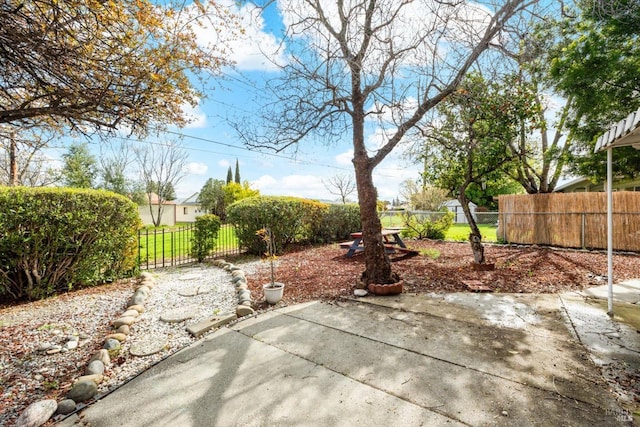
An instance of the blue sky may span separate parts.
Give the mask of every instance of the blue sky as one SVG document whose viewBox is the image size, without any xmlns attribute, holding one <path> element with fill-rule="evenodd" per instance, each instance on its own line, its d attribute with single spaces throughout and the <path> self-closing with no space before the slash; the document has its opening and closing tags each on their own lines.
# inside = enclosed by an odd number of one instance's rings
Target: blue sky
<svg viewBox="0 0 640 427">
<path fill-rule="evenodd" d="M 228 167 L 235 168 L 236 158 L 239 162 L 241 177 L 265 195 L 284 195 L 327 200 L 335 200 L 337 196 L 330 194 L 322 181 L 339 174 L 353 174 L 351 141 L 347 138 L 341 141 L 334 141 L 329 145 L 303 143 L 299 145 L 296 153 L 275 153 L 268 151 L 260 152 L 249 150 L 239 141 L 234 130 L 226 123 L 225 118 L 245 114 L 248 102 L 260 94 L 256 88 L 265 79 L 273 78 L 277 72 L 272 64 L 264 56 L 262 52 L 272 52 L 279 46 L 282 22 L 275 7 L 269 8 L 263 19 L 248 7 L 239 9 L 235 1 L 226 1 L 229 7 L 241 16 L 246 37 L 231 42 L 235 69 L 224 69 L 225 78 L 215 82 L 216 89 L 210 93 L 193 112 L 195 121 L 185 128 L 175 130 L 184 136 L 183 145 L 189 152 L 188 173 L 176 187 L 178 198 L 188 197 L 199 190 L 208 178 L 225 179 Z M 418 179 L 418 167 L 401 158 L 400 153 L 392 155 L 377 167 L 374 177 L 381 200 L 391 200 L 397 196 L 400 184 L 404 179 Z M 281 54 L 277 59 L 283 61 Z"/>
<path fill-rule="evenodd" d="M 241 178 L 265 195 L 284 195 L 326 200 L 336 200 L 337 196 L 330 193 L 323 182 L 336 175 L 353 175 L 352 146 L 349 136 L 326 145 L 302 142 L 294 153 L 288 152 L 281 153 L 252 151 L 242 144 L 225 119 L 244 115 L 253 108 L 253 101 L 263 96 L 259 89 L 265 80 L 274 78 L 278 71 L 267 57 L 281 63 L 287 60 L 281 50 L 276 53 L 280 45 L 283 21 L 277 8 L 280 2 L 274 2 L 264 15 L 259 14 L 249 6 L 241 6 L 235 0 L 217 0 L 241 17 L 244 35 L 229 42 L 235 67 L 222 70 L 224 77 L 220 79 L 213 77 L 211 83 L 216 89 L 209 92 L 197 108 L 189 112 L 193 117 L 193 123 L 182 129 L 175 129 L 164 138 L 149 137 L 148 141 L 159 142 L 175 140 L 177 134 L 183 135 L 182 146 L 187 150 L 189 157 L 185 176 L 176 187 L 178 198 L 183 199 L 197 192 L 209 178 L 225 179 L 229 166 L 234 170 L 236 158 L 240 166 Z M 374 180 L 380 199 L 390 201 L 398 196 L 401 184 L 406 179 L 417 180 L 421 168 L 405 158 L 403 147 L 399 146 L 374 170 Z M 367 139 L 370 147 L 379 146 L 382 139 L 381 132 L 369 123 Z M 203 30 L 198 34 L 204 44 L 214 32 Z"/>
</svg>

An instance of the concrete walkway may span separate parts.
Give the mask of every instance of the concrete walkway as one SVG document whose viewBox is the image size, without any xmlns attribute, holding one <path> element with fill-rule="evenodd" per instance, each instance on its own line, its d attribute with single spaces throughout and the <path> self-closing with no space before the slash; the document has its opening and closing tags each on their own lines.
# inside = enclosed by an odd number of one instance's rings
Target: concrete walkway
<svg viewBox="0 0 640 427">
<path fill-rule="evenodd" d="M 586 426 L 631 425 L 629 413 L 619 406 L 586 350 L 567 315 L 567 306 L 583 304 L 583 296 L 466 294 L 402 295 L 391 297 L 366 297 L 353 301 L 302 304 L 262 314 L 222 329 L 174 355 L 61 424 L 100 426 L 275 426 L 290 425 L 339 426 L 539 425 Z"/>
</svg>

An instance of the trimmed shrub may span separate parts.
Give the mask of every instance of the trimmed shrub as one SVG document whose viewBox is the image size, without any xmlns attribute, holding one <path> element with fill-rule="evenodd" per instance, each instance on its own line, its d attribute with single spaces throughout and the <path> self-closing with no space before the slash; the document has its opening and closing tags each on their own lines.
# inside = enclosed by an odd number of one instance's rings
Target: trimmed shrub
<svg viewBox="0 0 640 427">
<path fill-rule="evenodd" d="M 221 222 L 219 217 L 213 214 L 206 214 L 196 218 L 195 222 L 194 231 L 192 237 L 192 243 L 191 254 L 195 258 L 201 263 L 208 256 L 215 247 L 218 234 L 221 226 Z"/>
<path fill-rule="evenodd" d="M 240 246 L 246 248 L 251 254 L 262 254 L 264 250 L 264 243 L 256 233 L 260 229 L 269 228 L 273 236 L 276 253 L 280 253 L 289 244 L 313 241 L 315 226 L 321 222 L 328 205 L 314 201 L 290 197 L 266 196 L 258 196 L 241 200 L 229 206 L 227 210 L 227 221 L 235 225 Z"/>
<path fill-rule="evenodd" d="M 361 230 L 361 226 L 360 209 L 358 204 L 331 204 L 328 208 L 315 230 L 315 234 L 314 241 L 322 243 L 326 243 L 340 241 L 349 239 L 351 233 Z"/>
<path fill-rule="evenodd" d="M 0 187 L 0 290 L 0 296 L 16 299 L 28 298 L 33 299 L 43 298 L 58 292 L 71 290 L 75 287 L 88 286 L 134 273 L 136 267 L 137 237 L 140 221 L 136 205 L 125 197 L 111 192 L 82 189 Z"/>
<path fill-rule="evenodd" d="M 446 233 L 453 223 L 454 214 L 448 211 L 441 214 L 431 215 L 423 215 L 406 212 L 402 214 L 403 221 L 405 229 L 401 233 L 403 237 L 422 239 L 444 240 Z"/>
</svg>

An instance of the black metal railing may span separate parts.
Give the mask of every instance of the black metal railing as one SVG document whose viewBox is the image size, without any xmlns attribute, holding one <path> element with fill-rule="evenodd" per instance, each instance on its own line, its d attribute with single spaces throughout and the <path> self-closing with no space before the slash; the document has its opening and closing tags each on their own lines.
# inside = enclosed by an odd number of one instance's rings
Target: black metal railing
<svg viewBox="0 0 640 427">
<path fill-rule="evenodd" d="M 196 262 L 196 260 L 191 254 L 192 239 L 195 226 L 191 223 L 186 225 L 156 229 L 143 229 L 138 232 L 138 262 L 140 269 L 148 269 L 169 267 Z M 212 258 L 238 254 L 242 252 L 239 245 L 234 226 L 227 224 L 222 224 L 216 239 L 214 248 L 208 258 Z"/>
</svg>

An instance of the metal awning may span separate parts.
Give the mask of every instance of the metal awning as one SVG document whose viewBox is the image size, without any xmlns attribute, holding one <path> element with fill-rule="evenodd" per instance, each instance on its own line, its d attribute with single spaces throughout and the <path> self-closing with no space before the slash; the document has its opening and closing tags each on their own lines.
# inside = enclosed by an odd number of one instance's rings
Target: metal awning
<svg viewBox="0 0 640 427">
<path fill-rule="evenodd" d="M 613 181 L 612 166 L 612 154 L 613 148 L 625 146 L 631 146 L 640 150 L 640 108 L 632 113 L 612 127 L 605 133 L 596 140 L 595 153 L 607 149 L 607 181 L 606 185 L 607 197 L 607 243 L 608 265 L 608 314 L 613 317 L 613 263 L 612 259 L 613 251 L 613 206 L 612 185 Z"/>
<path fill-rule="evenodd" d="M 612 127 L 604 134 L 597 139 L 595 148 L 595 152 L 601 151 L 610 148 L 630 145 L 640 149 L 640 107 L 638 110 L 632 113 Z"/>
</svg>

